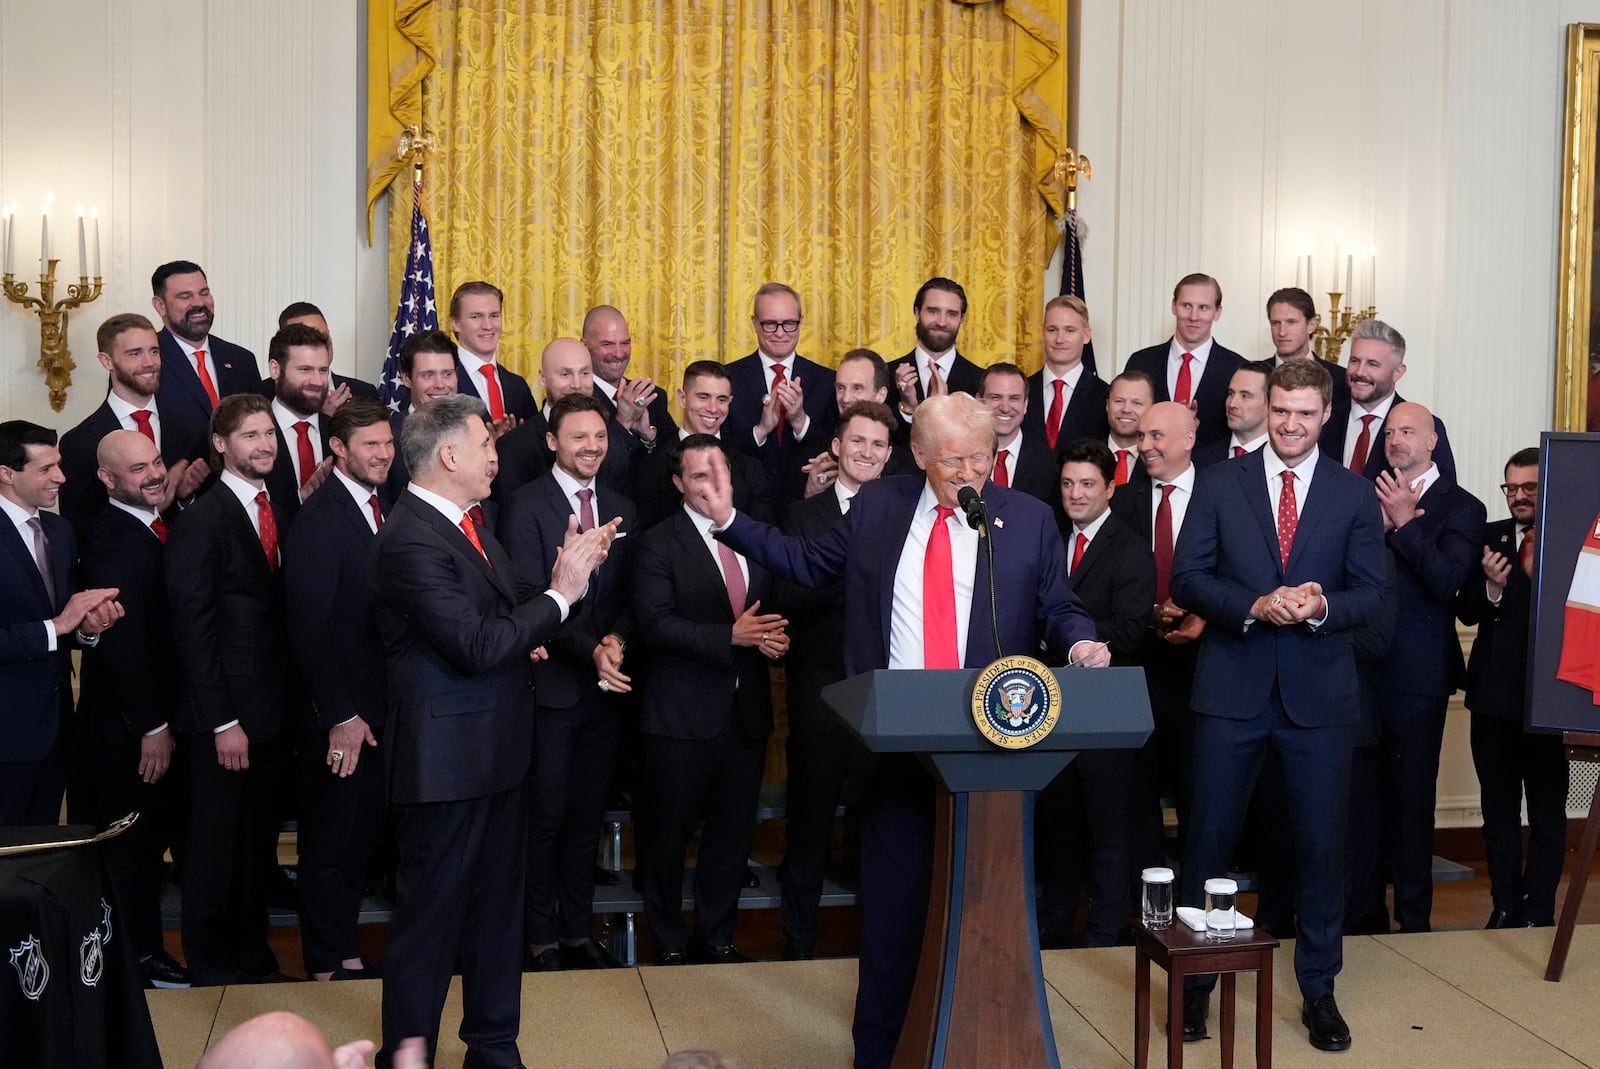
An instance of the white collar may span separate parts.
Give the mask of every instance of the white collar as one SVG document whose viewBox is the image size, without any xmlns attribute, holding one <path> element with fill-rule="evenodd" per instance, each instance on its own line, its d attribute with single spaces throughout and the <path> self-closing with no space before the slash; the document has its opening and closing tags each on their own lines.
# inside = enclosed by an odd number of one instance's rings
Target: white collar
<svg viewBox="0 0 1600 1069">
<path fill-rule="evenodd" d="M 1086 525 L 1080 525 L 1074 522 L 1073 526 L 1075 534 L 1084 534 L 1091 543 L 1103 527 L 1111 511 L 1109 505 L 1100 515 Z"/>
<path fill-rule="evenodd" d="M 145 404 L 141 406 L 135 406 L 119 396 L 113 391 L 107 391 L 106 402 L 112 412 L 116 416 L 120 423 L 130 420 L 133 412 L 145 412 L 153 416 L 158 414 L 154 396 L 147 398 Z"/>
<path fill-rule="evenodd" d="M 557 464 L 553 464 L 551 470 L 552 475 L 564 494 L 569 498 L 574 498 L 580 489 L 594 489 L 594 480 L 592 479 L 586 484 L 578 481 Z"/>
<path fill-rule="evenodd" d="M 459 527 L 466 510 L 447 499 L 413 481 L 408 484 L 408 489 L 420 499 L 430 505 L 454 526 Z"/>
<path fill-rule="evenodd" d="M 1160 487 L 1168 484 L 1173 485 L 1179 490 L 1186 494 L 1192 494 L 1197 471 L 1191 462 L 1182 473 L 1172 480 L 1162 481 L 1152 477 L 1151 481 L 1154 489 L 1159 492 Z"/>
<path fill-rule="evenodd" d="M 1046 362 L 1043 369 L 1043 382 L 1047 388 L 1055 381 L 1065 381 L 1069 390 L 1075 390 L 1084 372 L 1084 365 L 1080 357 L 1079 362 L 1062 375 L 1057 375 Z"/>
</svg>

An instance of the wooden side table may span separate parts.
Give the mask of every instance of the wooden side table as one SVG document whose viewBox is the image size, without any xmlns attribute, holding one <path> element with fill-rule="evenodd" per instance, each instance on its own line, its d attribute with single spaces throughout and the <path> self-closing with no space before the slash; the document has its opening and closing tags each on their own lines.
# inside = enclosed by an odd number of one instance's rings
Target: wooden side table
<svg viewBox="0 0 1600 1069">
<path fill-rule="evenodd" d="M 1184 978 L 1191 975 L 1220 973 L 1222 993 L 1219 1025 L 1222 1069 L 1232 1069 L 1235 1008 L 1235 973 L 1257 972 L 1256 1057 L 1258 1069 L 1271 1069 L 1271 1014 L 1273 954 L 1279 944 L 1275 938 L 1257 929 L 1241 929 L 1232 941 L 1213 943 L 1175 918 L 1171 928 L 1155 931 L 1136 925 L 1135 1030 L 1135 1069 L 1147 1069 L 1151 1010 L 1150 969 L 1152 961 L 1168 973 L 1168 1069 L 1182 1067 Z"/>
</svg>

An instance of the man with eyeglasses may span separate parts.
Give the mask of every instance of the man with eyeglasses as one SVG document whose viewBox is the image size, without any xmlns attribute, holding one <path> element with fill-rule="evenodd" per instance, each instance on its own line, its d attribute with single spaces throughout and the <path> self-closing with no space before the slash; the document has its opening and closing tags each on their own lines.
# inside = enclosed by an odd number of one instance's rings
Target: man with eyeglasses
<svg viewBox="0 0 1600 1069">
<path fill-rule="evenodd" d="M 861 486 L 842 522 L 809 539 L 792 538 L 735 510 L 727 481 L 707 489 L 703 509 L 719 539 L 758 564 L 805 586 L 816 587 L 843 579 L 845 675 L 877 669 L 978 668 L 995 657 L 987 613 L 973 608 L 989 603 L 988 574 L 979 564 L 979 534 L 965 523 L 957 496 L 964 486 L 982 492 L 990 508 L 1002 652 L 1008 655 L 1035 654 L 1055 664 L 1109 665 L 1110 657 L 1089 616 L 1068 588 L 1064 546 L 1050 507 L 1026 494 L 988 483 L 996 452 L 993 412 L 967 393 L 932 396 L 919 405 L 912 429 L 912 454 L 925 475 L 881 478 Z M 853 1027 L 856 1069 L 883 1069 L 890 1064 L 909 1005 L 928 901 L 933 859 L 933 780 L 911 754 L 883 755 L 866 788 L 861 811 L 861 897 L 863 912 L 858 993 Z"/>
<path fill-rule="evenodd" d="M 1456 610 L 1462 622 L 1479 626 L 1466 670 L 1465 703 L 1471 714 L 1470 740 L 1473 760 L 1480 781 L 1485 849 L 1493 906 L 1486 928 L 1553 925 L 1555 897 L 1564 861 L 1568 765 L 1561 737 L 1524 731 L 1526 673 L 1539 484 L 1538 449 L 1530 447 L 1513 454 L 1506 465 L 1502 490 L 1511 518 L 1487 523 L 1483 530 L 1480 567 L 1463 586 Z M 1524 855 L 1521 834 L 1521 808 L 1526 794 L 1529 837 Z"/>
<path fill-rule="evenodd" d="M 757 351 L 727 365 L 733 392 L 728 414 L 726 440 L 736 448 L 759 459 L 767 476 L 769 491 L 779 510 L 793 494 L 786 477 L 795 450 L 809 458 L 828 444 L 837 419 L 834 372 L 796 354 L 803 314 L 799 294 L 785 283 L 769 282 L 758 288 L 753 304 L 752 326 L 757 336 Z"/>
</svg>

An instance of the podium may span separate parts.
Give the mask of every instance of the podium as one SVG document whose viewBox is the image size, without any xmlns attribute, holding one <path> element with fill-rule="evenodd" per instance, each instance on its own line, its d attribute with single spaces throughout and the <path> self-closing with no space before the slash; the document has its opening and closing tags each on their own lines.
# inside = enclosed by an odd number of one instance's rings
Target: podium
<svg viewBox="0 0 1600 1069">
<path fill-rule="evenodd" d="M 1055 669 L 1062 692 L 1062 712 L 1053 732 L 1026 750 L 1002 750 L 979 734 L 970 709 L 971 691 L 980 669 L 870 671 L 824 688 L 823 697 L 873 752 L 918 754 L 937 779 L 932 886 L 925 935 L 907 1019 L 894 1056 L 893 1069 L 1059 1069 L 1040 964 L 1032 857 L 1034 793 L 1048 784 L 1079 751 L 1141 747 L 1153 728 L 1142 668 Z"/>
</svg>

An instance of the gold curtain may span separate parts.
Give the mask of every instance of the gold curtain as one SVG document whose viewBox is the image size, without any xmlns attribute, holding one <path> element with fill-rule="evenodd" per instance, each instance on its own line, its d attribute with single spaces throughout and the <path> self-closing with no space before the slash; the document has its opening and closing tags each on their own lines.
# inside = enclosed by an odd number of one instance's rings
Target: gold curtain
<svg viewBox="0 0 1600 1069">
<path fill-rule="evenodd" d="M 438 59 L 434 28 L 433 0 L 368 0 L 368 126 L 366 202 L 369 242 L 375 203 L 396 178 L 403 166 L 397 152 L 401 131 L 420 124 L 422 109 L 422 84 Z M 400 274 L 392 273 L 397 294 Z M 409 206 L 404 213 L 409 226 Z"/>
<path fill-rule="evenodd" d="M 962 281 L 971 302 L 961 348 L 980 362 L 1037 358 L 1044 268 L 1054 242 L 1040 183 L 1060 140 L 1061 66 L 1065 0 L 1013 3 L 934 0 L 600 0 L 579 6 L 560 0 L 457 0 L 431 8 L 439 61 L 423 99 L 423 122 L 440 140 L 428 168 L 428 203 L 440 302 L 463 280 L 487 278 L 506 290 L 503 358 L 531 377 L 548 338 L 577 334 L 587 307 L 614 303 L 629 317 L 637 372 L 673 384 L 693 359 L 733 359 L 754 349 L 749 299 L 764 280 L 786 281 L 802 294 L 806 319 L 799 351 L 831 366 L 845 350 L 865 343 L 891 359 L 914 344 L 911 301 L 922 280 L 939 273 Z M 410 208 L 400 182 L 405 210 L 391 212 L 391 278 L 399 281 Z"/>
</svg>

